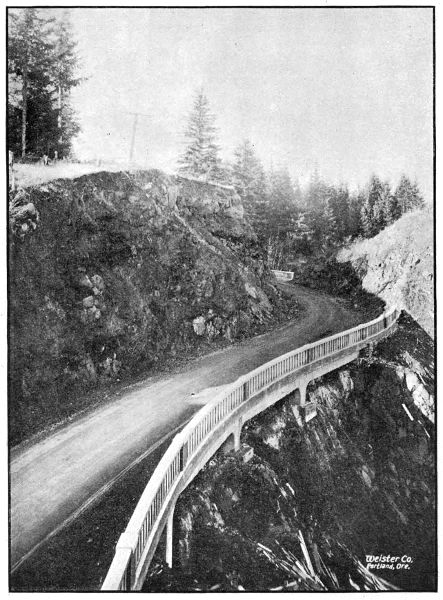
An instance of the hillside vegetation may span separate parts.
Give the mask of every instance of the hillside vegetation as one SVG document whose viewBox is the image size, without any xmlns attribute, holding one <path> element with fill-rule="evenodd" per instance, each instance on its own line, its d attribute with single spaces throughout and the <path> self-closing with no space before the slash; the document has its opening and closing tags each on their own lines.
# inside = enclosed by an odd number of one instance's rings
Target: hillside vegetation
<svg viewBox="0 0 443 600">
<path fill-rule="evenodd" d="M 431 208 L 426 208 L 403 215 L 399 220 L 382 231 L 375 237 L 357 242 L 339 252 L 337 258 L 340 263 L 350 262 L 357 273 L 365 290 L 380 297 L 389 305 L 395 304 L 410 313 L 429 335 L 434 336 L 434 273 L 433 250 L 433 221 Z"/>
<path fill-rule="evenodd" d="M 261 258 L 253 230 L 243 218 L 243 208 L 239 197 L 234 191 L 218 186 L 167 176 L 158 171 L 130 173 L 94 173 L 75 179 L 59 180 L 10 194 L 10 433 L 12 442 L 17 442 L 34 432 L 63 419 L 89 402 L 79 399 L 87 390 L 142 371 L 149 371 L 168 360 L 180 358 L 263 331 L 270 324 L 297 313 L 296 308 L 287 306 L 274 285 L 273 278 Z"/>
</svg>

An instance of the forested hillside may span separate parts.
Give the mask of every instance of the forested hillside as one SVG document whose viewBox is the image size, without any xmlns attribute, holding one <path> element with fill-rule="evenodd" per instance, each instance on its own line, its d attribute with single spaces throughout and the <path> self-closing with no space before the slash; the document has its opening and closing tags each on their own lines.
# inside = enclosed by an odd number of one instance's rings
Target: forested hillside
<svg viewBox="0 0 443 600">
<path fill-rule="evenodd" d="M 208 99 L 202 90 L 197 93 L 185 132 L 186 148 L 179 160 L 179 171 L 194 177 L 226 183 L 234 186 L 242 198 L 246 213 L 258 236 L 261 245 L 266 248 L 267 262 L 272 268 L 295 269 L 308 258 L 310 262 L 318 260 L 325 262 L 340 246 L 358 237 L 370 238 L 411 210 L 422 207 L 424 202 L 417 183 L 402 175 L 395 188 L 390 182 L 382 180 L 374 173 L 366 184 L 356 191 L 351 191 L 345 183 L 337 185 L 325 182 L 318 170 L 314 170 L 307 186 L 301 187 L 297 179 L 289 171 L 288 166 L 276 166 L 267 171 L 256 154 L 253 141 L 245 140 L 237 148 L 231 161 L 223 161 L 220 157 L 220 148 L 217 142 L 215 117 L 210 111 Z"/>
</svg>

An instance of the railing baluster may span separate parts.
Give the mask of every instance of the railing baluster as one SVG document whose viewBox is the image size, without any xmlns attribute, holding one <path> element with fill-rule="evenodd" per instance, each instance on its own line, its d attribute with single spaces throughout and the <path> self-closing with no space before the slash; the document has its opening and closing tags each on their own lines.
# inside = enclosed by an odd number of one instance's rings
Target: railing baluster
<svg viewBox="0 0 443 600">
<path fill-rule="evenodd" d="M 372 323 L 362 325 L 348 332 L 344 332 L 331 339 L 317 342 L 307 349 L 297 351 L 280 358 L 268 366 L 264 366 L 230 390 L 228 394 L 218 397 L 204 415 L 192 425 L 180 439 L 178 449 L 172 456 L 169 463 L 162 467 L 161 476 L 156 479 L 161 482 L 154 490 L 148 505 L 143 512 L 135 530 L 129 529 L 128 538 L 132 540 L 129 558 L 116 563 L 119 567 L 121 575 L 114 573 L 112 581 L 117 581 L 114 585 L 123 590 L 129 590 L 133 586 L 132 575 L 139 567 L 139 562 L 144 552 L 149 537 L 155 529 L 157 520 L 167 498 L 176 482 L 180 478 L 188 463 L 188 458 L 193 456 L 213 429 L 232 412 L 241 406 L 242 402 L 251 398 L 268 385 L 288 374 L 312 362 L 358 344 L 364 340 L 368 341 L 390 327 L 398 319 L 399 313 L 396 309 L 385 313 Z M 114 566 L 113 561 L 108 576 Z"/>
</svg>

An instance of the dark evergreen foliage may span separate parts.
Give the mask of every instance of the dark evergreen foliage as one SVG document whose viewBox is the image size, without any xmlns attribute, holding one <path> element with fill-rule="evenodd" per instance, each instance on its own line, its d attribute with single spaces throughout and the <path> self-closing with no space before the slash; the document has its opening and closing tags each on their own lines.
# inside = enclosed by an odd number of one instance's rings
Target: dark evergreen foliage
<svg viewBox="0 0 443 600">
<path fill-rule="evenodd" d="M 77 64 L 76 47 L 68 17 L 67 11 L 57 12 L 57 18 L 53 18 L 52 11 L 46 11 L 33 8 L 12 9 L 9 14 L 8 41 L 8 148 L 24 159 L 29 155 L 40 157 L 44 154 L 54 157 L 57 151 L 59 159 L 69 155 L 73 138 L 80 130 L 70 103 L 70 90 L 81 81 L 76 75 Z"/>
<path fill-rule="evenodd" d="M 261 242 L 263 257 L 271 268 L 287 269 L 291 264 L 297 264 L 305 256 L 314 254 L 327 259 L 340 246 L 360 236 L 372 237 L 398 219 L 406 212 L 423 206 L 424 202 L 417 185 L 403 175 L 394 193 L 389 183 L 373 174 L 366 187 L 352 193 L 345 184 L 331 185 L 325 182 L 316 167 L 305 190 L 301 190 L 297 180 L 292 179 L 287 168 L 272 168 L 267 173 L 256 154 L 253 142 L 245 139 L 236 150 L 228 172 L 222 168 L 215 139 L 214 116 L 210 113 L 207 97 L 201 91 L 197 94 L 186 132 L 188 144 L 180 160 L 180 172 L 199 178 L 228 182 L 233 185 L 241 196 L 245 212 Z"/>
</svg>

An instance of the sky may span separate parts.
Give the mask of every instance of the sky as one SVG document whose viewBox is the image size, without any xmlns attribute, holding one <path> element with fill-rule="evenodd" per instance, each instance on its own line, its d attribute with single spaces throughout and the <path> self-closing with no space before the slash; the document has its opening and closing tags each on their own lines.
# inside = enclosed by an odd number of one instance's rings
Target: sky
<svg viewBox="0 0 443 600">
<path fill-rule="evenodd" d="M 74 147 L 79 158 L 128 159 L 134 112 L 140 112 L 135 145 L 135 161 L 173 173 L 184 144 L 183 130 L 197 90 L 202 86 L 215 116 L 223 159 L 231 159 L 235 148 L 245 139 L 250 139 L 265 167 L 288 167 L 290 174 L 304 184 L 316 168 L 329 183 L 347 182 L 352 189 L 364 184 L 374 172 L 395 186 L 402 172 L 417 180 L 427 200 L 432 200 L 433 176 L 433 105 L 432 10 L 424 8 L 370 9 L 74 9 L 70 10 L 83 74 L 87 79 L 74 91 L 73 100 L 83 130 Z"/>
</svg>

